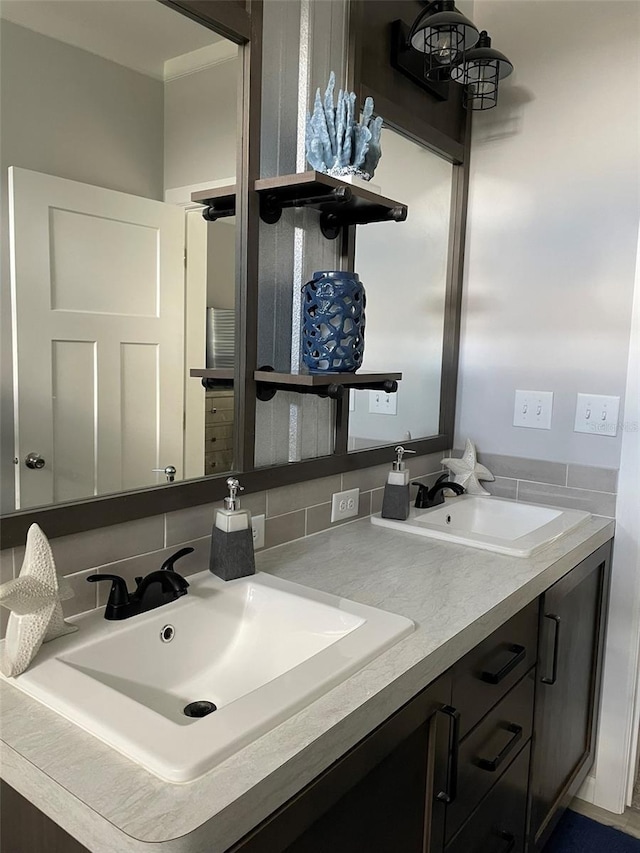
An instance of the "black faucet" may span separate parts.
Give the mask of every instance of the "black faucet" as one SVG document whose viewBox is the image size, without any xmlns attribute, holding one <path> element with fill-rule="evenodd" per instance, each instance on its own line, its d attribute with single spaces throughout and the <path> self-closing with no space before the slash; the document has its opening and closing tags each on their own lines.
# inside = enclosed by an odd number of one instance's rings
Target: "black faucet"
<svg viewBox="0 0 640 853">
<path fill-rule="evenodd" d="M 122 620 L 148 611 L 173 601 L 186 594 L 189 586 L 188 582 L 173 569 L 175 561 L 195 550 L 191 546 L 179 550 L 168 558 L 161 567 L 144 577 L 140 576 L 135 578 L 137 587 L 133 593 L 129 593 L 126 581 L 121 576 L 110 574 L 95 574 L 88 577 L 87 582 L 111 581 L 112 585 L 104 616 L 108 620 Z"/>
<path fill-rule="evenodd" d="M 458 495 L 464 494 L 464 488 L 458 484 L 447 479 L 449 475 L 445 473 L 441 475 L 430 490 L 426 485 L 419 483 L 411 483 L 419 487 L 415 502 L 415 507 L 421 509 L 434 507 L 440 504 L 444 503 L 444 489 L 450 489 Z"/>
</svg>

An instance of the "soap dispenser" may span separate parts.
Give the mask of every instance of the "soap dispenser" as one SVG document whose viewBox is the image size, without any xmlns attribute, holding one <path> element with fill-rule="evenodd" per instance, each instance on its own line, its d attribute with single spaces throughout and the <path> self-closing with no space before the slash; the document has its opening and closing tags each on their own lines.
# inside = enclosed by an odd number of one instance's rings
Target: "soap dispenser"
<svg viewBox="0 0 640 853">
<path fill-rule="evenodd" d="M 217 509 L 212 530 L 209 571 L 226 581 L 255 574 L 255 562 L 252 530 L 251 525 L 251 515 L 249 511 L 240 509 L 238 494 L 243 488 L 235 477 L 229 477 L 226 482 L 230 493 L 224 500 L 224 509 Z"/>
<path fill-rule="evenodd" d="M 404 454 L 416 452 L 406 449 L 399 444 L 394 450 L 397 456 L 388 475 L 383 497 L 381 516 L 385 518 L 400 520 L 407 520 L 410 510 L 410 474 L 403 459 Z"/>
</svg>

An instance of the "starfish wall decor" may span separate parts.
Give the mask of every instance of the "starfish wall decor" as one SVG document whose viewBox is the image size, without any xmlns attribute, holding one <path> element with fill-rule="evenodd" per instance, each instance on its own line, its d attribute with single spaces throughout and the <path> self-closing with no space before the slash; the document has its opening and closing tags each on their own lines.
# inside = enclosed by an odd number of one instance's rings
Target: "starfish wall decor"
<svg viewBox="0 0 640 853">
<path fill-rule="evenodd" d="M 494 477 L 486 467 L 477 462 L 476 448 L 471 441 L 467 439 L 463 456 L 459 458 L 449 457 L 441 460 L 442 464 L 453 473 L 452 481 L 464 487 L 466 493 L 474 495 L 490 495 L 480 484 L 479 480 L 494 481 Z"/>
<path fill-rule="evenodd" d="M 78 630 L 63 619 L 61 601 L 73 597 L 73 592 L 64 579 L 58 577 L 50 545 L 45 535 L 37 524 L 32 524 L 28 531 L 25 554 L 19 577 L 0 585 L 0 604 L 11 610 L 0 668 L 5 676 L 16 676 L 25 671 L 37 653 L 42 643 Z"/>
</svg>

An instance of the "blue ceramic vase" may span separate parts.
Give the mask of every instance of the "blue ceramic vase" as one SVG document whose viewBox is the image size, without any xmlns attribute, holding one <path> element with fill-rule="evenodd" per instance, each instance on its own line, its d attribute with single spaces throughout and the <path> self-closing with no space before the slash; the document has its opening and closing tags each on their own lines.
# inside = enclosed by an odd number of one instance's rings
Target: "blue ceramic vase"
<svg viewBox="0 0 640 853">
<path fill-rule="evenodd" d="M 365 311 L 365 290 L 356 273 L 343 271 L 318 271 L 313 274 L 312 280 L 303 286 L 303 314 L 302 359 L 305 366 L 313 373 L 355 372 L 362 364 L 364 349 Z"/>
</svg>

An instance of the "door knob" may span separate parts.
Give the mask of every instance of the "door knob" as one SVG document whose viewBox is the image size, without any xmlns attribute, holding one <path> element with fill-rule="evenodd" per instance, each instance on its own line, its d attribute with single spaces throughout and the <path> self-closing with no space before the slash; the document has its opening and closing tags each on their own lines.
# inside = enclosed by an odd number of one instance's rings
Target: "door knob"
<svg viewBox="0 0 640 853">
<path fill-rule="evenodd" d="M 153 472 L 162 473 L 166 474 L 167 482 L 171 483 L 174 482 L 175 477 L 176 473 L 176 469 L 173 465 L 169 465 L 163 468 L 152 469 Z"/>
<path fill-rule="evenodd" d="M 25 458 L 25 464 L 27 468 L 34 469 L 40 469 L 44 467 L 46 463 L 46 461 L 39 453 L 35 452 L 29 452 Z"/>
</svg>

